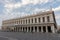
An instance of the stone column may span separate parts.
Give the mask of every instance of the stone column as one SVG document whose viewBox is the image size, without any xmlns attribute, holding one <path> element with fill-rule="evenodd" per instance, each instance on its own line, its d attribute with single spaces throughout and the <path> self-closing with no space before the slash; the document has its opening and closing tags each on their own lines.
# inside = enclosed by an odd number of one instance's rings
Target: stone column
<svg viewBox="0 0 60 40">
<path fill-rule="evenodd" d="M 51 14 L 50 18 L 50 22 L 54 22 L 54 19 Z"/>
<path fill-rule="evenodd" d="M 16 33 L 17 31 L 17 26 L 16 28 Z"/>
<path fill-rule="evenodd" d="M 47 22 L 47 17 L 45 17 L 45 22 Z"/>
<path fill-rule="evenodd" d="M 24 19 L 24 24 L 26 24 L 26 19 Z"/>
<path fill-rule="evenodd" d="M 23 25 L 23 20 L 21 20 L 22 22 Z"/>
<path fill-rule="evenodd" d="M 35 24 L 35 19 L 33 17 L 33 24 Z"/>
<path fill-rule="evenodd" d="M 55 29 L 54 26 L 55 25 L 51 26 L 51 29 L 53 33 L 55 33 Z"/>
<path fill-rule="evenodd" d="M 39 27 L 37 25 L 37 32 L 39 32 Z"/>
<path fill-rule="evenodd" d="M 16 30 L 15 26 L 14 28 L 14 32 Z"/>
<path fill-rule="evenodd" d="M 22 23 L 23 25 L 23 20 L 25 19 L 22 19 Z"/>
<path fill-rule="evenodd" d="M 41 23 L 43 23 L 42 17 L 40 17 Z"/>
<path fill-rule="evenodd" d="M 33 27 L 33 32 L 35 32 L 35 27 Z"/>
<path fill-rule="evenodd" d="M 18 23 L 19 25 L 19 21 L 18 19 Z"/>
<path fill-rule="evenodd" d="M 31 17 L 30 20 L 30 25 L 32 22 L 31 21 Z"/>
<path fill-rule="evenodd" d="M 19 32 L 19 27 L 17 27 L 17 31 Z"/>
<path fill-rule="evenodd" d="M 27 28 L 27 33 L 28 31 L 28 26 Z"/>
<path fill-rule="evenodd" d="M 31 25 L 30 27 L 30 33 L 31 31 Z"/>
<path fill-rule="evenodd" d="M 38 18 L 37 16 L 37 23 L 39 23 Z"/>
<path fill-rule="evenodd" d="M 20 19 L 20 23 L 21 25 L 21 21 Z"/>
<path fill-rule="evenodd" d="M 28 18 L 27 20 L 27 24 L 30 24 L 28 22 Z"/>
<path fill-rule="evenodd" d="M 20 31 L 20 26 L 19 28 L 19 33 Z"/>
<path fill-rule="evenodd" d="M 25 28 L 25 32 L 27 32 L 26 27 Z"/>
<path fill-rule="evenodd" d="M 22 26 L 22 30 L 23 32 L 23 28 Z"/>
<path fill-rule="evenodd" d="M 17 28 L 17 33 L 18 31 L 18 26 Z"/>
<path fill-rule="evenodd" d="M 48 30 L 46 25 L 46 33 L 48 33 Z"/>
<path fill-rule="evenodd" d="M 43 32 L 43 26 L 41 26 L 41 32 Z"/>
<path fill-rule="evenodd" d="M 15 30 L 16 32 L 16 28 L 15 26 Z"/>
</svg>

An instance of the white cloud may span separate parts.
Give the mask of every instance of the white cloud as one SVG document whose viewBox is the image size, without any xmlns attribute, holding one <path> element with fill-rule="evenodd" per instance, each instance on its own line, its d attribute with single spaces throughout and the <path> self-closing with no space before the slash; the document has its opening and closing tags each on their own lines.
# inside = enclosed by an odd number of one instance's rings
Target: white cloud
<svg viewBox="0 0 60 40">
<path fill-rule="evenodd" d="M 11 9 L 14 8 L 14 4 L 10 3 L 8 4 L 7 4 L 3 7 L 9 8 L 7 9 Z"/>
<path fill-rule="evenodd" d="M 54 2 L 54 0 L 50 0 L 49 2 Z"/>
<path fill-rule="evenodd" d="M 17 11 L 15 14 L 15 12 L 13 13 L 12 10 L 16 8 L 18 8 L 31 3 L 34 4 L 34 5 L 40 3 L 38 4 L 47 3 L 49 1 L 47 0 L 22 0 L 22 2 L 16 2 L 18 3 L 11 2 L 12 0 L 11 1 L 7 0 L 5 0 L 5 7 L 4 5 L 5 9 L 4 13 L 6 14 L 5 18 L 7 18 L 8 14 L 10 16 L 8 18 L 12 17 L 13 14 L 13 17 L 17 16 L 18 15 Z M 22 14 L 25 15 L 26 14 L 27 15 L 29 14 L 24 13 L 19 13 L 22 17 Z"/>
<path fill-rule="evenodd" d="M 60 2 L 60 0 L 56 0 L 59 2 Z"/>
<path fill-rule="evenodd" d="M 16 13 L 11 13 L 13 9 L 18 8 L 31 3 L 35 5 L 38 4 L 42 4 L 43 3 L 44 4 L 50 1 L 48 0 L 22 0 L 22 2 L 12 3 L 11 1 L 13 0 L 10 1 L 6 0 L 7 3 L 5 3 L 6 12 L 5 10 L 6 16 L 11 15 L 10 18 L 13 14 L 14 17 L 18 15 L 17 11 Z M 39 9 L 37 8 L 33 11 L 36 12 L 48 10 L 50 9 Z M 60 11 L 60 6 L 52 9 L 55 11 Z M 22 16 L 26 14 L 27 16 L 28 14 L 23 12 L 23 13 L 18 12 L 20 13 L 18 14 Z M 52 3 L 52 0 L 51 1 Z"/>
<path fill-rule="evenodd" d="M 15 3 L 9 3 L 4 6 L 5 7 L 9 9 L 11 9 L 18 8 L 22 6 L 21 3 L 18 2 L 18 3 L 13 4 Z"/>
<path fill-rule="evenodd" d="M 10 9 L 14 8 L 18 8 L 28 4 L 32 4 L 31 3 L 35 5 L 38 4 L 42 4 L 43 3 L 44 4 L 50 1 L 46 0 L 22 0 L 22 2 L 13 3 L 6 0 L 7 3 L 5 5 L 6 8 L 12 8 Z"/>
<path fill-rule="evenodd" d="M 60 6 L 59 6 L 55 8 L 52 9 L 55 11 L 60 11 Z"/>
<path fill-rule="evenodd" d="M 41 9 L 37 8 L 33 11 L 37 12 L 42 11 L 47 11 L 52 10 L 50 9 Z M 56 11 L 60 11 L 60 6 L 59 6 L 55 8 L 52 8 L 53 11 L 58 12 Z"/>
<path fill-rule="evenodd" d="M 47 3 L 49 1 L 47 0 L 22 0 L 22 4 L 21 2 L 22 5 L 26 5 L 31 3 L 34 4 L 34 5 L 40 3 L 38 4 Z"/>
<path fill-rule="evenodd" d="M 17 8 L 18 8 L 22 6 L 21 3 L 20 4 L 19 2 L 15 4 L 14 7 Z"/>
<path fill-rule="evenodd" d="M 53 11 L 58 12 L 60 12 L 60 6 L 59 6 L 55 8 L 53 8 Z M 60 18 L 60 14 L 55 13 L 57 14 L 55 15 L 57 20 L 59 20 Z"/>
<path fill-rule="evenodd" d="M 0 15 L 0 20 L 2 18 L 2 20 L 4 20 L 16 18 L 21 17 L 28 16 L 30 14 L 26 13 L 22 12 L 23 13 L 19 12 L 15 12 L 9 13 L 4 12 L 6 13 L 3 15 Z M 3 17 L 1 16 L 5 16 Z"/>
<path fill-rule="evenodd" d="M 56 19 L 59 20 L 60 18 L 60 14 L 58 15 L 56 15 Z"/>
</svg>

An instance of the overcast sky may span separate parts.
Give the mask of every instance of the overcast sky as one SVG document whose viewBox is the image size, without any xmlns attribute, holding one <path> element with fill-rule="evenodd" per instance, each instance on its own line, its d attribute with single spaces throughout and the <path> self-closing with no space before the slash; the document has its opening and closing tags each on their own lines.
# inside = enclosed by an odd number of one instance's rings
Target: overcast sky
<svg viewBox="0 0 60 40">
<path fill-rule="evenodd" d="M 5 20 L 19 17 L 24 16 L 30 15 L 35 13 L 35 14 L 40 11 L 44 11 L 48 10 L 52 8 L 52 9 L 55 13 L 57 24 L 60 25 L 60 0 L 0 0 L 0 27 L 1 25 L 3 20 Z"/>
</svg>

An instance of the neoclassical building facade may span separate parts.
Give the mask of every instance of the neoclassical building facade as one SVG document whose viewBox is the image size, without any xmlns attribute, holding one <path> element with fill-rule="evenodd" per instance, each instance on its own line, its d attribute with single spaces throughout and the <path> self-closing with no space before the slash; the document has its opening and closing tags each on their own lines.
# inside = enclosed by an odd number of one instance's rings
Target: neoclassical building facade
<svg viewBox="0 0 60 40">
<path fill-rule="evenodd" d="M 7 31 L 20 32 L 45 32 L 49 33 L 47 32 L 55 33 L 57 28 L 57 26 L 55 18 L 54 11 L 48 11 L 44 12 L 38 13 L 37 14 L 24 17 L 17 18 L 8 20 L 4 20 L 2 23 L 2 29 L 3 31 Z"/>
</svg>

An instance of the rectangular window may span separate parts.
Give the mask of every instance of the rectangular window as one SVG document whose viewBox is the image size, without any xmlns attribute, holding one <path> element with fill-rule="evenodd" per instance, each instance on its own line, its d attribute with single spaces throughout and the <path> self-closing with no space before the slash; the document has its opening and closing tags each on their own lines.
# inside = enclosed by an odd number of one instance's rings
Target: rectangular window
<svg viewBox="0 0 60 40">
<path fill-rule="evenodd" d="M 43 22 L 45 22 L 45 17 L 43 17 Z"/>
<path fill-rule="evenodd" d="M 28 21 L 30 24 L 30 19 Z"/>
<path fill-rule="evenodd" d="M 33 24 L 33 19 L 31 19 L 31 20 Z"/>
<path fill-rule="evenodd" d="M 26 20 L 26 25 L 27 23 L 27 18 Z"/>
<path fill-rule="evenodd" d="M 50 18 L 51 17 L 47 16 L 47 22 L 50 22 Z"/>
<path fill-rule="evenodd" d="M 37 19 L 35 17 L 35 23 L 37 23 Z"/>
<path fill-rule="evenodd" d="M 19 23 L 20 25 L 20 20 Z"/>
<path fill-rule="evenodd" d="M 40 18 L 38 18 L 38 22 L 40 23 Z"/>
<path fill-rule="evenodd" d="M 18 25 L 18 20 L 16 21 L 17 23 Z"/>
<path fill-rule="evenodd" d="M 20 25 L 20 21 L 19 19 L 19 23 Z"/>
<path fill-rule="evenodd" d="M 21 23 L 22 25 L 22 21 L 21 19 Z"/>
<path fill-rule="evenodd" d="M 23 24 L 25 24 L 25 20 L 23 20 Z"/>
</svg>

